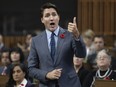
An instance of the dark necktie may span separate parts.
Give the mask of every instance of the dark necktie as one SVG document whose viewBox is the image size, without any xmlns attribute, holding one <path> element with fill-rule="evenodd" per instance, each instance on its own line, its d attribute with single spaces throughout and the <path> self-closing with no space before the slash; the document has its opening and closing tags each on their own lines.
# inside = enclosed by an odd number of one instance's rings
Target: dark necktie
<svg viewBox="0 0 116 87">
<path fill-rule="evenodd" d="M 55 38 L 54 37 L 55 33 L 53 32 L 52 31 L 51 38 L 50 44 L 51 48 L 51 56 L 54 62 L 55 50 Z"/>
</svg>

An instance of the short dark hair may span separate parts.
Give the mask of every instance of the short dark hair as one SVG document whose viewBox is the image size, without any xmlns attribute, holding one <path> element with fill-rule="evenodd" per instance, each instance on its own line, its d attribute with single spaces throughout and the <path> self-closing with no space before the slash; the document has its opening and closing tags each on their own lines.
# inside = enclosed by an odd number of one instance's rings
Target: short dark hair
<svg viewBox="0 0 116 87">
<path fill-rule="evenodd" d="M 104 35 L 96 35 L 95 34 L 94 39 L 97 38 L 102 38 L 104 41 Z"/>
<path fill-rule="evenodd" d="M 58 15 L 60 15 L 59 12 L 59 11 L 55 4 L 50 3 L 46 3 L 42 5 L 40 9 L 40 16 L 42 19 L 44 10 L 48 8 L 49 9 L 50 8 L 54 8 L 56 11 Z"/>
<path fill-rule="evenodd" d="M 21 48 L 20 50 L 20 48 L 16 46 L 17 47 L 14 47 L 10 49 L 9 58 L 12 63 L 11 57 L 11 53 L 14 52 L 16 52 L 20 54 L 20 63 L 23 63 L 25 59 L 24 54 L 22 50 Z"/>
<path fill-rule="evenodd" d="M 9 54 L 9 48 L 3 47 L 3 49 L 1 51 L 0 56 L 0 61 L 2 58 L 3 53 L 7 53 L 8 52 Z M 9 57 L 9 56 L 8 55 L 8 57 Z"/>
</svg>

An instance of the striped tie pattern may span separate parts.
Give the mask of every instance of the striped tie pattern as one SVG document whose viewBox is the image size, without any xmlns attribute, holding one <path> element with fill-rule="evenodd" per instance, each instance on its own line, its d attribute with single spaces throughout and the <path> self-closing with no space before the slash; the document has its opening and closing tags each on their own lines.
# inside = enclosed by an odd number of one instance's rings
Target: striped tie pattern
<svg viewBox="0 0 116 87">
<path fill-rule="evenodd" d="M 51 48 L 51 56 L 54 62 L 55 50 L 55 38 L 54 37 L 55 33 L 53 32 L 52 31 L 51 38 L 50 44 Z"/>
</svg>

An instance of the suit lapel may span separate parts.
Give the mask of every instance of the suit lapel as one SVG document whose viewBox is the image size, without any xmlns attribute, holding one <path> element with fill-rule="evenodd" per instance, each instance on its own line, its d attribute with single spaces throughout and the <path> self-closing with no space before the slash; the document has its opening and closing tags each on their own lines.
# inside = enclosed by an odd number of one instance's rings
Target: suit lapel
<svg viewBox="0 0 116 87">
<path fill-rule="evenodd" d="M 62 49 L 63 43 L 65 39 L 65 33 L 64 29 L 60 28 L 58 36 L 57 47 L 56 54 L 55 52 L 55 57 L 54 64 L 59 61 L 60 61 L 61 57 L 59 57 L 59 55 Z M 64 35 L 64 37 L 61 36 Z"/>
<path fill-rule="evenodd" d="M 51 57 L 50 52 L 48 46 L 48 42 L 46 32 L 44 31 L 41 37 L 41 41 L 42 45 L 41 46 L 43 47 L 41 47 L 45 52 L 47 55 L 47 56 L 46 59 L 47 57 L 50 61 L 54 62 L 53 61 Z"/>
</svg>

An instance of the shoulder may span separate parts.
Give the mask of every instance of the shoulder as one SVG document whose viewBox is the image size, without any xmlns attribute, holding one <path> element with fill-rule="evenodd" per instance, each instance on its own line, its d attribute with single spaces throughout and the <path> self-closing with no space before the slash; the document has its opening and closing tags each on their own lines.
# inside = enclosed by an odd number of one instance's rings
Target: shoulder
<svg viewBox="0 0 116 87">
<path fill-rule="evenodd" d="M 33 84 L 29 82 L 28 81 L 25 87 L 35 87 L 34 84 Z"/>
<path fill-rule="evenodd" d="M 73 35 L 66 29 L 65 29 L 61 27 L 59 27 L 59 36 L 62 37 L 62 34 L 64 38 L 65 36 L 65 40 L 67 36 L 67 39 L 72 38 Z"/>
<path fill-rule="evenodd" d="M 83 73 L 89 73 L 91 72 L 83 67 L 81 67 L 79 71 Z"/>
<path fill-rule="evenodd" d="M 116 79 L 116 70 L 112 70 L 112 74 Z"/>
<path fill-rule="evenodd" d="M 94 77 L 96 75 L 96 71 L 91 71 L 88 75 L 88 77 Z"/>
<path fill-rule="evenodd" d="M 46 34 L 46 32 L 44 31 L 39 34 L 33 37 L 32 38 L 32 43 L 34 43 L 40 41 L 42 37 L 44 40 L 44 38 Z"/>
</svg>

